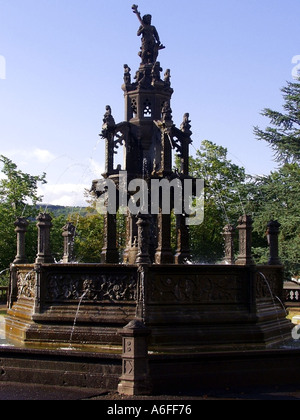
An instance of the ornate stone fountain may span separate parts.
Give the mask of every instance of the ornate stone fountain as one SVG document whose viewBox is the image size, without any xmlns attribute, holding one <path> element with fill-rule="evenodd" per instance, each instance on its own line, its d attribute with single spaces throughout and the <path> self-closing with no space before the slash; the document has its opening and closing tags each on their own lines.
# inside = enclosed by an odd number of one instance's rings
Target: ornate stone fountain
<svg viewBox="0 0 300 420">
<path fill-rule="evenodd" d="M 139 357 L 135 352 L 128 355 L 128 348 L 122 347 L 122 338 L 146 340 L 152 353 L 163 355 L 199 355 L 209 352 L 267 349 L 291 337 L 291 327 L 280 301 L 283 291 L 283 269 L 278 258 L 278 225 L 270 225 L 271 250 L 270 265 L 256 266 L 253 262 L 251 251 L 252 219 L 243 215 L 238 222 L 239 242 L 239 257 L 234 261 L 233 238 L 236 229 L 227 225 L 225 232 L 226 254 L 223 265 L 204 265 L 186 264 L 190 259 L 189 228 L 187 220 L 191 217 L 184 211 L 176 215 L 177 249 L 173 255 L 171 244 L 171 211 L 168 215 L 162 211 L 164 194 L 160 194 L 158 214 L 151 214 L 149 196 L 148 205 L 136 214 L 127 212 L 126 250 L 121 264 L 117 244 L 116 215 L 107 210 L 105 217 L 105 241 L 100 264 L 70 264 L 70 237 L 74 231 L 69 225 L 64 228 L 65 247 L 64 264 L 55 264 L 51 256 L 49 237 L 52 219 L 44 213 L 38 217 L 39 238 L 37 260 L 32 264 L 25 264 L 24 238 L 26 227 L 24 221 L 18 225 L 18 257 L 12 266 L 8 315 L 6 319 L 7 337 L 27 346 L 53 348 L 68 347 L 75 316 L 77 320 L 72 336 L 72 348 L 88 352 L 91 348 L 117 355 L 123 353 L 123 384 L 120 389 L 127 392 L 145 392 L 145 376 L 149 379 L 145 348 Z M 189 175 L 189 146 L 192 141 L 189 114 L 185 114 L 180 128 L 176 127 L 172 118 L 171 99 L 173 94 L 169 68 L 162 74 L 162 68 L 157 60 L 159 51 L 164 48 L 148 14 L 143 19 L 135 5 L 134 8 L 141 25 L 137 34 L 142 36 L 141 63 L 134 78 L 128 65 L 124 66 L 125 121 L 117 124 L 113 117 L 111 107 L 107 105 L 101 134 L 106 144 L 106 165 L 102 180 L 93 181 L 92 191 L 100 200 L 107 191 L 107 186 L 113 184 L 117 190 L 116 210 L 121 206 L 122 184 L 126 172 L 126 202 L 130 201 L 135 193 L 128 188 L 131 181 L 138 179 L 145 181 L 149 192 L 153 181 L 177 182 L 184 187 L 184 181 L 191 180 L 195 196 L 195 181 Z M 135 359 L 143 361 L 140 391 L 131 385 L 137 380 L 132 373 Z M 114 164 L 114 157 L 121 145 L 124 151 L 124 166 Z M 180 170 L 173 170 L 172 156 L 175 152 L 180 158 Z M 171 210 L 176 207 L 175 194 L 169 196 Z"/>
</svg>

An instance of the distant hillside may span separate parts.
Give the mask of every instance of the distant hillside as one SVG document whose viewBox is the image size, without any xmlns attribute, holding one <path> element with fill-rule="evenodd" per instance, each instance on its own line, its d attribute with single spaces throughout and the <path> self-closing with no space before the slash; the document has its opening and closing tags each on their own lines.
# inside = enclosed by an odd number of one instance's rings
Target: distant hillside
<svg viewBox="0 0 300 420">
<path fill-rule="evenodd" d="M 51 213 L 56 217 L 63 216 L 67 216 L 73 213 L 74 214 L 80 213 L 83 217 L 84 216 L 88 213 L 87 211 L 87 207 L 71 207 L 65 206 L 51 205 L 43 204 L 37 206 L 38 208 L 47 209 L 47 212 Z"/>
</svg>

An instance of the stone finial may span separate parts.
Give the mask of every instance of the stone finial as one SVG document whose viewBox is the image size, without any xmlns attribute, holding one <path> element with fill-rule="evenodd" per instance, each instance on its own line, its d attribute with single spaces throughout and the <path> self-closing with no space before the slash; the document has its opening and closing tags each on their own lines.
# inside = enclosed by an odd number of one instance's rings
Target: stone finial
<svg viewBox="0 0 300 420">
<path fill-rule="evenodd" d="M 239 218 L 237 230 L 239 231 L 239 254 L 236 263 L 238 265 L 255 265 L 252 256 L 252 229 L 253 221 L 251 215 L 244 215 Z"/>
<path fill-rule="evenodd" d="M 224 227 L 223 231 L 223 235 L 225 243 L 225 254 L 224 263 L 228 265 L 233 265 L 235 264 L 234 245 L 234 238 L 236 230 L 234 226 L 229 224 L 228 224 Z"/>
<path fill-rule="evenodd" d="M 67 223 L 63 228 L 63 233 L 62 235 L 64 239 L 64 250 L 63 263 L 69 263 L 73 261 L 74 242 L 76 234 L 76 227 L 71 223 Z"/>
<path fill-rule="evenodd" d="M 51 254 L 50 237 L 50 231 L 52 227 L 52 217 L 47 213 L 40 213 L 37 218 L 38 236 L 38 251 L 37 255 L 36 264 L 50 263 L 54 263 L 54 259 Z"/>
<path fill-rule="evenodd" d="M 28 261 L 26 256 L 25 245 L 25 237 L 29 223 L 26 219 L 27 218 L 19 217 L 14 223 L 16 228 L 15 231 L 17 234 L 17 254 L 13 263 L 16 264 L 26 264 Z"/>
<path fill-rule="evenodd" d="M 278 239 L 280 231 L 281 224 L 277 221 L 275 221 L 271 220 L 268 224 L 267 231 L 267 235 L 270 251 L 270 258 L 268 264 L 271 265 L 281 265 L 281 261 L 279 257 L 279 244 Z"/>
</svg>

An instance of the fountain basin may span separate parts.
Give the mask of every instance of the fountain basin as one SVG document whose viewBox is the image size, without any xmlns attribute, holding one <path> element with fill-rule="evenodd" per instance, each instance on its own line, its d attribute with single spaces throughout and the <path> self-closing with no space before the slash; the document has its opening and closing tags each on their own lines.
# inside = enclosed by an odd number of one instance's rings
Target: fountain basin
<svg viewBox="0 0 300 420">
<path fill-rule="evenodd" d="M 283 286 L 281 266 L 193 266 L 155 265 L 142 267 L 113 265 L 44 264 L 40 265 L 19 265 L 12 268 L 9 308 L 5 323 L 6 341 L 0 348 L 0 380 L 53 385 L 85 387 L 111 391 L 117 390 L 122 372 L 122 345 L 120 330 L 137 315 L 143 317 L 143 321 L 150 330 L 148 361 L 148 379 L 152 393 L 189 392 L 206 391 L 211 388 L 252 387 L 268 385 L 291 385 L 299 383 L 300 371 L 300 341 L 291 342 L 292 324 L 287 320 L 285 310 L 274 296 L 281 297 Z M 77 321 L 74 329 L 75 316 Z"/>
<path fill-rule="evenodd" d="M 240 393 L 244 389 L 256 388 L 262 386 L 284 386 L 299 385 L 300 369 L 300 349 L 276 349 L 269 350 L 218 352 L 203 352 L 199 354 L 168 354 L 149 354 L 149 380 L 153 394 L 187 393 L 191 391 L 194 396 L 200 391 L 206 393 L 211 390 L 238 389 Z M 0 381 L 87 388 L 93 388 L 97 390 L 116 391 L 122 371 L 122 360 L 121 355 L 76 351 L 40 350 L 0 347 Z"/>
<path fill-rule="evenodd" d="M 12 267 L 10 298 L 8 314 L 6 318 L 6 334 L 8 338 L 30 347 L 42 346 L 60 348 L 77 347 L 88 350 L 91 346 L 101 348 L 113 348 L 116 354 L 121 352 L 122 341 L 118 331 L 136 316 L 142 319 L 151 332 L 149 351 L 167 353 L 187 353 L 211 351 L 262 349 L 269 348 L 291 338 L 292 324 L 286 318 L 286 311 L 275 297 L 282 298 L 283 286 L 283 271 L 281 266 L 240 266 L 216 265 L 212 266 L 194 265 L 183 266 L 169 265 L 134 266 L 89 264 L 39 264 L 37 265 L 16 265 Z"/>
</svg>

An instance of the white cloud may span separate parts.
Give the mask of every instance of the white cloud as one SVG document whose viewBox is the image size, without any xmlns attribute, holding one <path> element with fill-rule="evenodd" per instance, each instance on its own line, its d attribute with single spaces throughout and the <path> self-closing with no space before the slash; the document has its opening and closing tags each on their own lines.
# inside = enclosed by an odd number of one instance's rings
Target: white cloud
<svg viewBox="0 0 300 420">
<path fill-rule="evenodd" d="M 56 158 L 55 155 L 50 152 L 50 151 L 43 149 L 42 149 L 37 148 L 33 150 L 32 155 L 41 163 L 48 163 L 55 159 Z"/>
<path fill-rule="evenodd" d="M 86 199 L 84 195 L 85 189 L 90 189 L 93 179 L 100 179 L 104 170 L 104 166 L 98 163 L 92 158 L 84 158 L 80 162 L 65 155 L 55 156 L 50 150 L 36 147 L 27 150 L 17 149 L 12 149 L 0 152 L 15 162 L 20 169 L 31 174 L 46 172 L 46 179 L 48 183 L 44 185 L 39 185 L 38 194 L 43 196 L 43 203 L 48 204 L 66 206 L 77 206 L 81 207 L 87 205 Z M 4 177 L 0 170 L 0 179 Z"/>
<path fill-rule="evenodd" d="M 43 196 L 43 203 L 62 206 L 79 206 L 79 207 L 87 205 L 84 195 L 85 189 L 89 188 L 89 185 L 83 184 L 76 184 L 67 183 L 54 185 L 47 184 L 40 186 L 39 190 L 39 194 Z"/>
<path fill-rule="evenodd" d="M 22 163 L 23 165 L 27 164 L 25 165 L 31 164 L 32 160 L 36 163 L 46 164 L 49 163 L 57 157 L 47 149 L 34 148 L 34 149 L 23 150 L 21 149 L 12 149 L 2 152 L 1 150 L 1 154 L 2 154 L 13 160 L 17 159 L 18 163 Z"/>
</svg>

